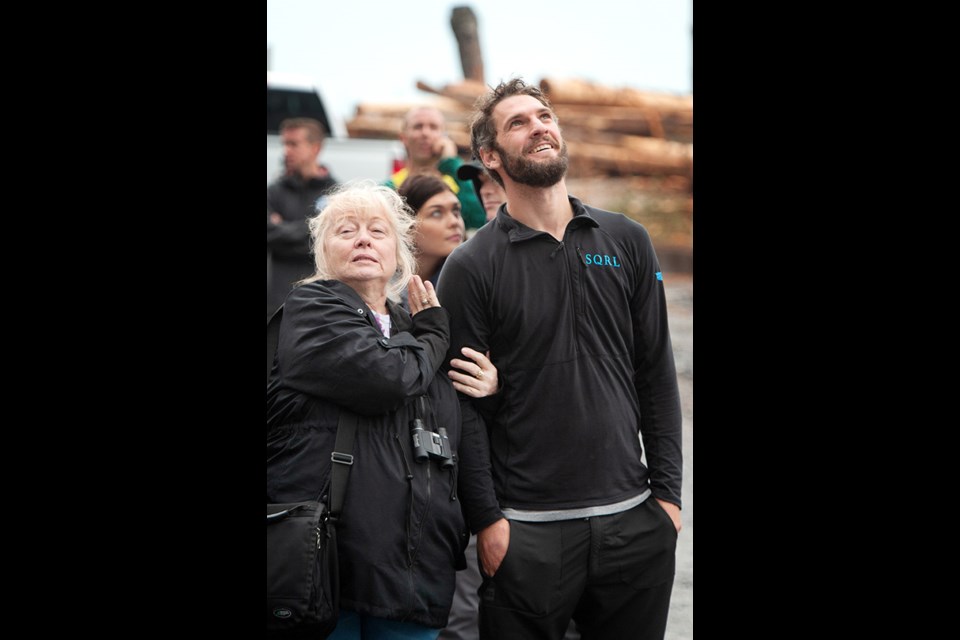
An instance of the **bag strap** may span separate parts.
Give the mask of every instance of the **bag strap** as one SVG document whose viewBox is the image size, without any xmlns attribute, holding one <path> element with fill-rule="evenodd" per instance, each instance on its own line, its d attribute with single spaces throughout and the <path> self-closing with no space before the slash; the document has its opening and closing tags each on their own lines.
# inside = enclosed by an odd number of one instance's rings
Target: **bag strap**
<svg viewBox="0 0 960 640">
<path fill-rule="evenodd" d="M 347 481 L 354 459 L 352 455 L 357 427 L 359 419 L 357 415 L 341 408 L 334 450 L 331 455 L 332 464 L 330 486 L 330 508 L 331 518 L 336 520 L 340 514 L 344 501 Z"/>
<path fill-rule="evenodd" d="M 267 328 L 267 355 L 266 376 L 268 382 L 279 340 L 279 330 L 283 313 L 283 305 L 281 305 L 274 313 L 268 321 Z"/>
</svg>

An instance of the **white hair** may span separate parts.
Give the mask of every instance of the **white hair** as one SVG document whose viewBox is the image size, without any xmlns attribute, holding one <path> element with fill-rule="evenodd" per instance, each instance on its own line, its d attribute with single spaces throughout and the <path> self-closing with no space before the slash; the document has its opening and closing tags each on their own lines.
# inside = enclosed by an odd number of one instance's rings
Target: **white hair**
<svg viewBox="0 0 960 640">
<path fill-rule="evenodd" d="M 397 303 L 416 270 L 416 262 L 413 249 L 415 216 L 396 191 L 389 187 L 377 184 L 370 179 L 345 183 L 319 201 L 321 207 L 316 216 L 308 220 L 316 270 L 315 274 L 299 282 L 299 284 L 320 280 L 335 279 L 324 250 L 324 241 L 342 215 L 378 213 L 385 214 L 397 239 L 397 270 L 387 285 L 387 298 Z"/>
</svg>

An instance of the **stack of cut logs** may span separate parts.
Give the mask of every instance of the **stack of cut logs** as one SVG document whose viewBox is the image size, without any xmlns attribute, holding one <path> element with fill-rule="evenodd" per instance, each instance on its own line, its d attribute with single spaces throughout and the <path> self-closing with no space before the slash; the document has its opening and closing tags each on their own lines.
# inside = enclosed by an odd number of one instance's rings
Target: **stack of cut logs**
<svg viewBox="0 0 960 640">
<path fill-rule="evenodd" d="M 539 85 L 553 105 L 569 149 L 571 177 L 608 176 L 675 176 L 692 185 L 692 157 L 693 97 L 642 91 L 630 88 L 613 88 L 581 80 L 542 79 Z M 466 157 L 470 156 L 469 121 L 475 99 L 489 89 L 483 83 L 468 80 L 439 89 L 417 82 L 418 89 L 438 96 L 429 102 L 445 113 L 449 134 Z M 397 139 L 403 116 L 415 104 L 409 103 L 374 104 L 360 103 L 354 118 L 346 124 L 350 137 Z"/>
</svg>

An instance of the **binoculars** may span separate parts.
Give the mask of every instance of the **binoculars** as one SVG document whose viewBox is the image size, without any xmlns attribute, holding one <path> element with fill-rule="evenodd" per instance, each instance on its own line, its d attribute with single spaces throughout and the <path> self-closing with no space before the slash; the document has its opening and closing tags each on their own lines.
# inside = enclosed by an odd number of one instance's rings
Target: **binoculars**
<svg viewBox="0 0 960 640">
<path fill-rule="evenodd" d="M 439 433 L 425 430 L 422 419 L 418 417 L 412 420 L 410 426 L 412 441 L 412 447 L 415 459 L 419 463 L 424 461 L 431 457 L 441 460 L 441 468 L 452 468 L 454 464 L 450 445 L 446 429 L 442 427 L 438 428 Z"/>
</svg>

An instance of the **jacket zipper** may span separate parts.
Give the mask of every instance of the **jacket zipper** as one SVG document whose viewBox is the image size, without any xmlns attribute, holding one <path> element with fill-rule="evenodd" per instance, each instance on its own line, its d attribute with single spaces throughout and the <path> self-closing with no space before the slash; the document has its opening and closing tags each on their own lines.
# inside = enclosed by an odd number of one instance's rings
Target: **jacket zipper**
<svg viewBox="0 0 960 640">
<path fill-rule="evenodd" d="M 454 465 L 450 469 L 451 488 L 450 499 L 452 501 L 457 501 L 457 495 L 456 491 L 458 472 L 458 460 L 456 454 L 452 454 Z"/>
<path fill-rule="evenodd" d="M 414 556 L 413 549 L 411 549 L 412 531 L 411 526 L 413 507 L 413 476 L 401 443 L 399 434 L 395 434 L 394 438 L 399 450 L 400 454 L 406 473 L 406 477 L 408 481 L 408 493 L 407 516 L 405 519 L 406 541 L 406 549 L 408 557 L 408 567 L 412 566 Z"/>
</svg>

